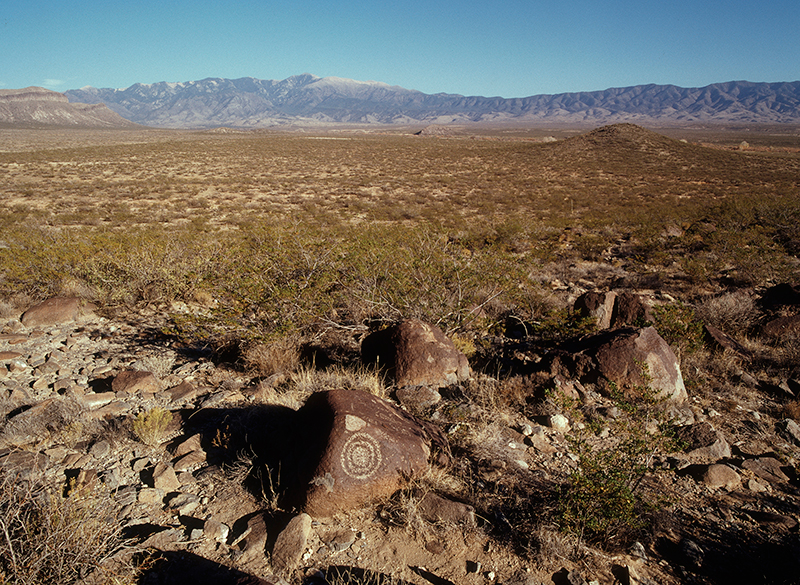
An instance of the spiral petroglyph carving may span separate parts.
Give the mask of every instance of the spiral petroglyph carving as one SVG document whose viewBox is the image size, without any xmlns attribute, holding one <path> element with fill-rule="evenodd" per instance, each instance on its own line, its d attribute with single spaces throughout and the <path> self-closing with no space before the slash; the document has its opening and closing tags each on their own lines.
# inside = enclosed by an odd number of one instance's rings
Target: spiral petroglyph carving
<svg viewBox="0 0 800 585">
<path fill-rule="evenodd" d="M 361 480 L 368 479 L 378 470 L 382 461 L 382 455 L 379 442 L 368 434 L 359 432 L 353 434 L 344 444 L 341 454 L 341 467 L 348 476 Z"/>
</svg>

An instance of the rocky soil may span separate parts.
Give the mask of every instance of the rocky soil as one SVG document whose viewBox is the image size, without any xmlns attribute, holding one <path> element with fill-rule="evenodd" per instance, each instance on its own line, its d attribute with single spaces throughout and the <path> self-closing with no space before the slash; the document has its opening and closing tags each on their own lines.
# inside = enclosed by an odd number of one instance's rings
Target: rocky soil
<svg viewBox="0 0 800 585">
<path fill-rule="evenodd" d="M 675 450 L 653 453 L 641 486 L 650 497 L 649 528 L 597 544 L 563 533 L 552 522 L 560 488 L 581 463 L 577 439 L 593 424 L 590 441 L 596 448 L 612 444 L 620 407 L 597 377 L 598 352 L 567 345 L 553 353 L 527 337 L 492 337 L 475 356 L 469 380 L 459 359 L 430 357 L 429 362 L 452 364 L 441 385 L 427 376 L 426 386 L 388 387 L 388 407 L 438 429 L 453 448 L 449 462 L 440 460 L 396 490 L 323 515 L 307 514 L 287 491 L 292 462 L 277 455 L 288 444 L 323 431 L 296 414 L 311 392 L 298 390 L 292 374 L 263 379 L 198 347 L 184 347 L 160 332 L 170 316 L 160 309 L 108 319 L 75 299 L 56 299 L 20 314 L 11 314 L 0 322 L 0 468 L 20 486 L 34 483 L 53 486 L 65 498 L 102 494 L 111 503 L 111 519 L 127 542 L 102 563 L 104 570 L 119 573 L 138 562 L 138 583 L 406 582 L 419 584 L 658 583 L 800 583 L 799 488 L 800 427 L 797 422 L 797 362 L 768 363 L 767 351 L 742 335 L 738 340 L 712 327 L 706 328 L 705 348 L 681 363 L 687 383 L 682 393 L 670 390 L 667 409 L 678 439 Z M 779 339 L 772 351 L 792 345 L 797 289 L 786 285 L 759 292 L 759 327 Z M 613 328 L 614 298 L 603 297 L 579 306 Z M 171 413 L 169 424 L 148 436 L 136 422 L 160 408 Z M 646 308 L 664 301 L 655 291 L 636 291 Z M 103 582 L 109 573 L 97 570 L 84 576 L 85 583 Z M 366 419 L 350 416 L 347 430 L 362 429 Z M 550 398 L 537 402 L 535 395 L 546 385 Z M 345 342 L 357 347 L 362 336 L 353 332 Z M 313 389 L 332 390 L 336 384 L 319 381 Z"/>
</svg>

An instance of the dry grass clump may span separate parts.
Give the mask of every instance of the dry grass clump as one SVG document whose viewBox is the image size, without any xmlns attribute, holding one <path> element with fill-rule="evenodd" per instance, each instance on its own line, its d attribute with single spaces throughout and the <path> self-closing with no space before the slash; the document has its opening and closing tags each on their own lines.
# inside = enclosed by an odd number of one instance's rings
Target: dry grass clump
<svg viewBox="0 0 800 585">
<path fill-rule="evenodd" d="M 291 385 L 299 392 L 306 395 L 319 391 L 340 388 L 364 391 L 379 397 L 386 397 L 386 389 L 383 378 L 379 370 L 360 365 L 352 367 L 336 365 L 323 370 L 319 370 L 312 367 L 306 367 L 299 370 L 291 376 Z"/>
<path fill-rule="evenodd" d="M 698 303 L 695 309 L 696 316 L 703 322 L 713 326 L 727 333 L 735 335 L 747 332 L 753 325 L 758 316 L 758 309 L 752 295 L 744 291 L 735 291 L 704 299 Z"/>
<path fill-rule="evenodd" d="M 158 379 L 163 379 L 171 373 L 176 361 L 175 355 L 166 353 L 162 353 L 154 355 L 147 356 L 138 361 L 136 368 L 145 371 L 152 372 Z"/>
<path fill-rule="evenodd" d="M 122 548 L 121 528 L 116 520 L 116 506 L 112 498 L 100 489 L 66 498 L 55 490 L 47 488 L 31 479 L 22 481 L 9 470 L 3 470 L 0 475 L 0 583 L 19 585 L 35 585 L 46 583 L 72 584 L 92 574 L 96 579 L 100 570 L 103 577 L 100 581 L 108 583 L 134 583 L 134 570 L 127 573 L 119 566 L 115 574 L 105 573 L 102 564 Z"/>
<path fill-rule="evenodd" d="M 268 343 L 251 343 L 244 349 L 242 357 L 245 369 L 263 377 L 268 377 L 278 374 L 285 374 L 293 371 L 300 365 L 300 343 L 296 336 L 287 336 Z"/>
<path fill-rule="evenodd" d="M 796 421 L 800 421 L 800 399 L 795 399 L 786 403 L 783 408 L 785 417 L 792 419 Z"/>
<path fill-rule="evenodd" d="M 33 444 L 40 445 L 60 443 L 71 446 L 81 439 L 91 435 L 98 427 L 98 423 L 86 420 L 85 408 L 72 398 L 55 397 L 25 408 L 0 425 L 0 445 L 11 446 L 20 446 Z"/>
</svg>

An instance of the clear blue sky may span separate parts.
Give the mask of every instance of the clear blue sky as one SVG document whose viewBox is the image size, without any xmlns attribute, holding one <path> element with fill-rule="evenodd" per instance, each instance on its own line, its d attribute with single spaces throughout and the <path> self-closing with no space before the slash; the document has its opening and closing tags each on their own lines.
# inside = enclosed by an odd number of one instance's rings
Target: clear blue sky
<svg viewBox="0 0 800 585">
<path fill-rule="evenodd" d="M 404 2 L 353 0 L 324 1 L 320 0 L 263 1 L 247 0 L 0 0 L 0 90 L 37 85 L 60 91 L 87 86 L 125 88 L 137 82 L 188 81 L 210 77 L 280 79 L 301 73 L 380 81 L 430 93 L 514 97 L 601 89 L 651 83 L 696 87 L 724 81 L 800 81 L 800 0 L 676 0 L 668 1 L 554 0 L 411 0 Z"/>
</svg>

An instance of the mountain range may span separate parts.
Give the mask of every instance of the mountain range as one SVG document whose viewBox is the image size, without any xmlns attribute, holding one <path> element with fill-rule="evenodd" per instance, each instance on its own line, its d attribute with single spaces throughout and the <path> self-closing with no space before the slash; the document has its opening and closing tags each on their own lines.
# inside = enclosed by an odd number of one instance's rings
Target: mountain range
<svg viewBox="0 0 800 585">
<path fill-rule="evenodd" d="M 231 79 L 215 78 L 179 83 L 136 84 L 124 89 L 100 89 L 89 87 L 65 92 L 71 102 L 103 103 L 126 119 L 149 126 L 194 128 L 219 126 L 262 127 L 283 124 L 370 123 L 392 124 L 521 121 L 583 122 L 594 123 L 660 121 L 685 122 L 707 121 L 761 123 L 800 123 L 800 82 L 774 83 L 727 82 L 700 88 L 683 88 L 671 85 L 645 85 L 596 91 L 512 98 L 469 96 L 450 94 L 428 94 L 382 83 L 303 74 L 278 81 L 249 78 Z"/>
<path fill-rule="evenodd" d="M 71 116 L 87 111 L 87 103 L 96 107 L 102 104 L 125 120 L 148 126 L 170 128 L 206 128 L 222 126 L 256 128 L 280 125 L 371 124 L 432 124 L 476 122 L 533 122 L 602 124 L 615 122 L 660 123 L 800 123 L 800 82 L 758 83 L 735 81 L 694 88 L 654 84 L 594 91 L 512 98 L 471 96 L 444 93 L 428 94 L 382 83 L 302 74 L 278 81 L 247 78 L 233 79 L 215 78 L 177 83 L 136 84 L 123 89 L 85 87 L 60 94 L 50 91 L 52 104 L 58 104 L 61 114 L 49 116 L 55 119 L 63 118 L 63 95 L 77 110 Z M 47 89 L 25 88 L 29 98 L 42 99 Z M 109 125 L 111 112 L 98 109 L 101 119 L 99 125 Z M 2 107 L 5 90 L 0 93 L 0 122 L 9 121 Z"/>
</svg>

